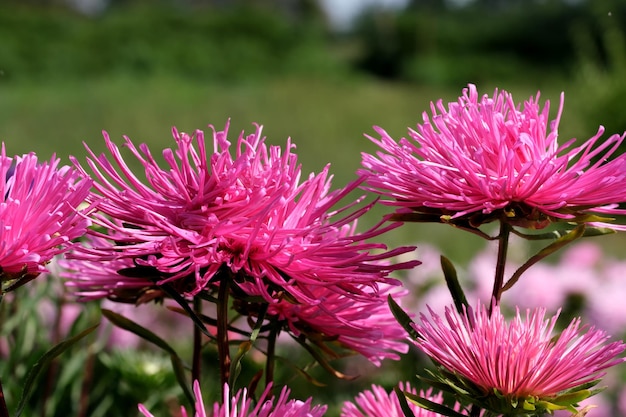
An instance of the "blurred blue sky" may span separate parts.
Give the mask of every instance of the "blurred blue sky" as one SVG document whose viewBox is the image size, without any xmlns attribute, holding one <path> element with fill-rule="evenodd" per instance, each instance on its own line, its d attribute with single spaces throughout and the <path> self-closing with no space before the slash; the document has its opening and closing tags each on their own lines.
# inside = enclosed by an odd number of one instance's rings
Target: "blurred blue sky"
<svg viewBox="0 0 626 417">
<path fill-rule="evenodd" d="M 337 28 L 347 28 L 355 17 L 363 10 L 369 7 L 394 8 L 400 8 L 405 6 L 408 2 L 408 0 L 320 0 L 320 1 L 327 11 L 331 20 L 331 23 Z"/>
<path fill-rule="evenodd" d="M 347 29 L 353 20 L 363 10 L 369 7 L 394 8 L 400 8 L 405 6 L 409 0 L 319 0 L 326 10 L 333 26 L 339 29 Z M 107 6 L 110 0 L 64 0 L 69 4 L 76 9 L 88 15 L 94 15 L 103 11 Z"/>
</svg>

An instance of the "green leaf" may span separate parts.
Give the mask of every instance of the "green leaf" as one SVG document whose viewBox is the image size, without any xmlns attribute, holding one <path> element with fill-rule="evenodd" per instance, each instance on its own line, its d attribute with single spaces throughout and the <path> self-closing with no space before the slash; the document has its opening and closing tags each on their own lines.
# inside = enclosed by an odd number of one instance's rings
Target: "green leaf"
<svg viewBox="0 0 626 417">
<path fill-rule="evenodd" d="M 464 293 L 460 285 L 455 267 L 449 259 L 441 255 L 441 263 L 442 269 L 446 283 L 453 299 L 457 310 L 460 314 L 464 314 L 464 310 L 463 307 L 468 307 L 468 303 Z"/>
<path fill-rule="evenodd" d="M 27 374 L 22 393 L 15 416 L 19 417 L 23 410 L 30 395 L 34 383 L 41 372 L 45 368 L 57 357 L 93 331 L 99 326 L 99 323 L 84 330 L 76 335 L 66 339 L 53 347 L 44 354 L 30 370 Z"/>
<path fill-rule="evenodd" d="M 575 229 L 570 229 L 554 230 L 549 232 L 534 234 L 528 234 L 520 232 L 514 229 L 513 232 L 514 234 L 527 240 L 552 240 L 559 239 L 563 237 Z M 592 227 L 588 225 L 585 225 L 585 230 L 581 237 L 592 237 L 599 236 L 616 233 L 614 229 L 603 227 Z"/>
<path fill-rule="evenodd" d="M 451 417 L 467 417 L 463 414 L 459 413 L 452 409 L 444 405 L 437 403 L 416 395 L 406 392 L 404 394 L 408 400 L 422 408 L 439 414 L 444 416 Z"/>
<path fill-rule="evenodd" d="M 354 376 L 346 375 L 335 369 L 332 366 L 315 348 L 306 343 L 306 340 L 303 338 L 292 336 L 292 338 L 306 350 L 315 360 L 322 368 L 332 375 L 340 379 L 348 380 L 352 380 L 357 379 L 358 375 Z"/>
<path fill-rule="evenodd" d="M 319 387 L 323 387 L 327 386 L 327 384 L 316 379 L 305 370 L 294 364 L 294 363 L 283 357 L 276 355 L 275 359 L 286 365 L 292 369 L 297 373 L 305 378 L 309 382 L 314 385 Z"/>
<path fill-rule="evenodd" d="M 557 405 L 570 405 L 576 403 L 578 403 L 583 400 L 591 396 L 593 391 L 584 389 L 578 391 L 565 394 L 559 395 L 555 398 L 551 399 L 550 402 Z"/>
<path fill-rule="evenodd" d="M 208 331 L 202 321 L 189 305 L 186 299 L 182 296 L 168 284 L 163 284 L 158 287 L 164 290 L 167 294 L 179 304 L 188 315 L 196 326 L 197 326 L 204 335 L 213 340 L 215 339 Z"/>
<path fill-rule="evenodd" d="M 399 401 L 400 406 L 403 413 L 405 417 L 415 417 L 415 415 L 409 406 L 406 397 L 399 387 L 395 386 L 394 389 L 393 389 Z"/>
<path fill-rule="evenodd" d="M 241 361 L 254 345 L 264 321 L 269 304 L 265 303 L 261 306 L 255 326 L 250 336 L 249 340 L 240 344 L 238 351 L 232 360 L 231 364 L 230 373 L 229 386 L 233 386 L 241 370 Z"/>
<path fill-rule="evenodd" d="M 515 272 L 503 287 L 503 292 L 511 288 L 519 279 L 523 273 L 536 263 L 563 247 L 581 237 L 582 237 L 586 228 L 584 224 L 581 224 L 556 240 L 544 248 L 534 255 L 519 268 Z"/>
<path fill-rule="evenodd" d="M 588 405 L 574 414 L 571 415 L 571 417 L 585 417 L 591 409 L 598 407 L 595 405 Z"/>
<path fill-rule="evenodd" d="M 391 295 L 388 295 L 388 303 L 390 307 L 392 313 L 398 322 L 407 332 L 414 340 L 421 339 L 421 336 L 413 326 L 414 322 L 410 317 L 393 299 Z"/>
<path fill-rule="evenodd" d="M 118 327 L 131 332 L 157 346 L 168 353 L 176 355 L 175 350 L 166 342 L 154 333 L 135 322 L 119 314 L 107 309 L 102 309 L 102 315 L 108 319 L 112 323 Z"/>
<path fill-rule="evenodd" d="M 194 396 L 186 381 L 185 368 L 182 361 L 174 349 L 166 342 L 154 333 L 139 324 L 112 311 L 107 309 L 102 309 L 102 314 L 116 326 L 131 332 L 155 345 L 168 353 L 169 353 L 175 376 L 185 395 L 190 402 L 194 403 Z"/>
</svg>

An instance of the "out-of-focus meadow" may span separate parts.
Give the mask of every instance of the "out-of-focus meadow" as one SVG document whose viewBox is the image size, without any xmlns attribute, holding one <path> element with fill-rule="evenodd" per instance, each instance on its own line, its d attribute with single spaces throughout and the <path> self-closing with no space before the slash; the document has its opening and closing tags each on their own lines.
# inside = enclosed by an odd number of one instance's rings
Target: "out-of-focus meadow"
<svg viewBox="0 0 626 417">
<path fill-rule="evenodd" d="M 253 131 L 253 123 L 263 124 L 268 143 L 282 145 L 291 136 L 306 174 L 331 164 L 337 188 L 354 179 L 361 160 L 360 153 L 377 150 L 364 134 L 376 135 L 371 126 L 381 126 L 398 138 L 420 121 L 431 100 L 454 101 L 468 83 L 477 84 L 480 93 L 492 93 L 495 88 L 511 91 L 519 102 L 541 91 L 541 97 L 551 100 L 551 114 L 555 117 L 560 93 L 565 91 L 565 107 L 560 130 L 561 138 L 587 139 L 603 124 L 609 135 L 626 131 L 626 4 L 618 0 L 477 0 L 465 2 L 412 0 L 403 10 L 365 9 L 350 27 L 336 28 L 329 23 L 328 12 L 315 0 L 284 1 L 190 0 L 168 1 L 112 0 L 86 12 L 60 1 L 4 0 L 0 6 L 0 137 L 10 155 L 34 151 L 43 159 L 55 153 L 67 163 L 69 154 L 84 162 L 86 154 L 82 141 L 98 153 L 104 149 L 101 131 L 105 129 L 118 144 L 126 134 L 136 143 L 147 142 L 155 155 L 172 144 L 171 127 L 188 132 L 198 129 L 221 128 L 230 120 L 230 138 L 234 140 L 241 130 Z M 441 225 L 408 225 L 388 235 L 389 245 L 430 242 L 456 262 L 466 263 L 483 242 Z M 110 353 L 93 366 L 110 371 L 111 381 L 121 380 L 117 397 L 97 391 L 110 407 L 139 400 L 155 404 L 164 396 L 139 397 L 165 381 L 150 382 Z M 373 381 L 390 384 L 415 373 L 393 364 L 376 372 L 355 387 L 345 382 L 326 381 L 337 389 L 320 389 L 320 401 L 339 402 Z M 70 368 L 63 368 L 68 395 L 55 401 L 78 402 L 85 394 L 72 384 Z M 293 391 L 301 395 L 317 391 L 301 376 Z M 607 237 L 604 244 L 613 255 L 619 255 L 620 237 Z M 372 225 L 388 210 L 379 206 L 364 221 Z M 91 408 L 89 416 L 107 415 L 107 407 Z M 4 384 L 9 400 L 13 391 Z M 83 371 L 77 361 L 73 372 Z M 49 416 L 56 415 L 49 404 Z"/>
</svg>

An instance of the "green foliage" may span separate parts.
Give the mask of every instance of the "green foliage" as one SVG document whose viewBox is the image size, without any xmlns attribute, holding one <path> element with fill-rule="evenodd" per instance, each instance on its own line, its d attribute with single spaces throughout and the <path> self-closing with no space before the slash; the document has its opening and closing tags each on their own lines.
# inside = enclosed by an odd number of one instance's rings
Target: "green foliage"
<svg viewBox="0 0 626 417">
<path fill-rule="evenodd" d="M 177 384 L 166 355 L 144 349 L 121 351 L 107 347 L 101 330 L 86 335 L 89 326 L 100 321 L 99 307 L 93 303 L 78 305 L 65 302 L 58 280 L 41 276 L 13 293 L 5 295 L 0 306 L 0 358 L 0 377 L 10 414 L 15 414 L 20 399 L 26 390 L 32 390 L 31 395 L 24 398 L 25 402 L 19 405 L 24 416 L 44 415 L 51 417 L 79 416 L 102 417 L 113 415 L 136 415 L 138 403 L 144 403 L 159 415 L 166 415 L 168 399 L 180 404 L 181 391 Z M 39 368 L 40 373 L 37 378 L 32 378 L 32 370 Z"/>
<path fill-rule="evenodd" d="M 578 88 L 576 96 L 577 102 L 577 109 L 580 113 L 585 136 L 590 136 L 596 133 L 599 125 L 604 126 L 606 130 L 605 137 L 616 133 L 623 134 L 626 130 L 626 114 L 623 103 L 626 92 L 626 36 L 623 23 L 612 13 L 608 15 L 605 8 L 601 8 L 605 13 L 595 13 L 594 25 L 584 26 L 573 34 L 578 46 L 579 60 L 575 81 Z M 626 146 L 622 145 L 616 154 L 626 152 Z M 600 32 L 599 42 L 594 35 L 596 31 Z M 594 31 L 594 26 L 600 28 Z"/>
<path fill-rule="evenodd" d="M 316 21 L 298 22 L 287 19 L 284 15 L 260 7 L 244 6 L 219 9 L 208 8 L 196 9 L 148 5 L 114 8 L 96 19 L 48 8 L 0 7 L 0 67 L 4 80 L 92 77 L 115 73 L 131 74 L 140 77 L 157 74 L 173 74 L 200 80 L 220 80 L 225 81 L 257 79 L 290 71 L 321 72 L 342 72 L 339 64 L 332 61 L 324 51 L 324 29 Z"/>
<path fill-rule="evenodd" d="M 481 83 L 496 80 L 503 82 L 531 80 L 536 84 L 538 79 L 552 78 L 570 74 L 576 59 L 576 44 L 571 34 L 586 25 L 593 27 L 592 35 L 597 36 L 598 32 L 593 24 L 594 15 L 591 11 L 594 2 L 537 1 L 517 2 L 500 2 L 497 6 L 486 1 L 475 1 L 464 7 L 444 7 L 443 3 L 429 6 L 423 2 L 413 2 L 413 6 L 402 12 L 382 12 L 373 8 L 362 16 L 355 31 L 361 46 L 361 54 L 356 63 L 359 68 L 384 78 L 403 79 L 415 82 L 443 85 L 462 85 L 468 82 Z M 624 6 L 613 2 L 604 2 L 604 10 L 612 10 L 613 20 L 624 23 Z"/>
</svg>

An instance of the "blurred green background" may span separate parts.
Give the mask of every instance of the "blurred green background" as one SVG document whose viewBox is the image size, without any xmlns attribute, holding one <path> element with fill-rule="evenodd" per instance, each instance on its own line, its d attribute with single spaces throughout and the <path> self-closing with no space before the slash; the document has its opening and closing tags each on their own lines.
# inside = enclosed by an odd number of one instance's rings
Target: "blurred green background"
<svg viewBox="0 0 626 417">
<path fill-rule="evenodd" d="M 610 134 L 626 131 L 626 31 L 626 3 L 619 0 L 475 0 L 471 1 L 411 0 L 399 8 L 367 7 L 349 24 L 333 25 L 333 1 L 299 0 L 174 0 L 166 1 L 130 0 L 91 1 L 35 0 L 3 0 L 0 6 L 0 138 L 10 155 L 34 151 L 43 159 L 55 153 L 67 163 L 69 154 L 84 162 L 83 142 L 98 153 L 104 149 L 100 131 L 106 130 L 118 144 L 126 134 L 135 142 L 148 142 L 154 154 L 171 145 L 171 127 L 188 132 L 214 125 L 221 129 L 230 118 L 233 141 L 241 130 L 253 131 L 252 122 L 262 124 L 269 143 L 283 146 L 288 136 L 294 140 L 305 175 L 331 163 L 337 188 L 354 179 L 363 153 L 376 151 L 363 134 L 373 134 L 372 125 L 379 125 L 398 138 L 419 121 L 432 100 L 454 101 L 468 83 L 476 83 L 480 92 L 491 94 L 495 88 L 509 90 L 519 103 L 541 90 L 541 98 L 550 99 L 554 116 L 561 91 L 565 91 L 565 110 L 560 129 L 562 139 L 590 137 L 602 123 Z M 438 245 L 452 260 L 464 263 L 483 242 L 458 238 L 458 232 L 439 226 L 406 226 L 387 236 L 390 246 L 425 241 Z M 404 372 L 398 367 L 376 374 L 379 383 L 393 384 Z M 387 210 L 378 207 L 364 222 L 371 225 Z M 354 389 L 342 384 L 345 399 Z M 368 378 L 357 389 L 370 383 Z M 306 393 L 306 386 L 295 391 Z"/>
</svg>

